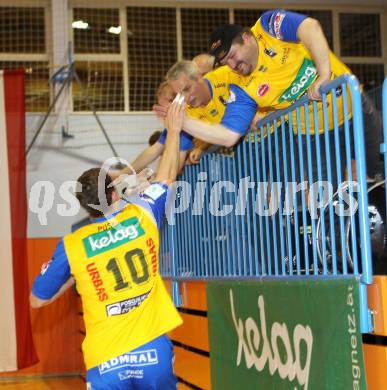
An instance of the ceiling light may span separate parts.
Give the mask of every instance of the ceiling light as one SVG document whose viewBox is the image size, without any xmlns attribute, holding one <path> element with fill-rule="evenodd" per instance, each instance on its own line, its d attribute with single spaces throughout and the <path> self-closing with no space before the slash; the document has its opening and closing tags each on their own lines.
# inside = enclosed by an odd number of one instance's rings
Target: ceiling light
<svg viewBox="0 0 387 390">
<path fill-rule="evenodd" d="M 81 21 L 83 20 L 77 20 L 79 21 L 74 21 L 72 24 L 72 28 L 77 29 L 87 29 L 89 26 L 90 25 L 86 22 Z"/>
<path fill-rule="evenodd" d="M 113 34 L 117 34 L 117 35 L 121 33 L 121 28 L 122 30 L 121 26 L 116 27 L 112 26 L 108 29 L 108 32 Z"/>
</svg>

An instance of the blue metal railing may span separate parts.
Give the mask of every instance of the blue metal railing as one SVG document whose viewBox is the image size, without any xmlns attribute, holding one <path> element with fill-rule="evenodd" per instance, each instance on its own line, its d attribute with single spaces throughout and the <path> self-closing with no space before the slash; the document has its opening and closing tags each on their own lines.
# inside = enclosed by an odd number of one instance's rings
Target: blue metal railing
<svg viewBox="0 0 387 390">
<path fill-rule="evenodd" d="M 176 198 L 171 201 L 168 217 L 169 223 L 165 225 L 161 240 L 161 275 L 172 278 L 175 303 L 178 295 L 177 280 L 184 279 L 234 278 L 326 278 L 358 276 L 361 282 L 362 320 L 362 331 L 369 331 L 371 327 L 366 297 L 366 284 L 372 283 L 372 268 L 369 223 L 361 93 L 357 79 L 353 76 L 345 75 L 332 81 L 322 89 L 322 102 L 310 102 L 305 95 L 288 108 L 273 113 L 258 122 L 255 131 L 231 150 L 207 154 L 201 160 L 199 165 L 186 167 L 178 185 Z"/>
</svg>

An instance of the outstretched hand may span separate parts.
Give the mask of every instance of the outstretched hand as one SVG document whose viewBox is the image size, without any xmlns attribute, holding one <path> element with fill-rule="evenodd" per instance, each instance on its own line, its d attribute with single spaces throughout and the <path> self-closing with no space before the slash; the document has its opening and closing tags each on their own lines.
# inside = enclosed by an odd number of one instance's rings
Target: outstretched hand
<svg viewBox="0 0 387 390">
<path fill-rule="evenodd" d="M 165 126 L 168 131 L 175 132 L 179 133 L 182 129 L 184 119 L 185 115 L 185 106 L 184 99 L 183 95 L 178 94 L 172 103 L 169 107 L 165 120 Z"/>
<path fill-rule="evenodd" d="M 308 89 L 308 95 L 309 99 L 314 100 L 322 100 L 322 97 L 320 91 L 320 87 L 326 83 L 329 82 L 330 79 L 325 79 L 321 77 L 318 77 L 312 84 Z"/>
<path fill-rule="evenodd" d="M 203 150 L 199 148 L 194 148 L 194 149 L 190 151 L 188 158 L 188 163 L 191 164 L 198 164 L 203 153 Z"/>
<path fill-rule="evenodd" d="M 168 110 L 168 106 L 163 106 L 158 104 L 154 104 L 152 108 L 153 111 L 160 120 L 164 121 L 167 115 Z"/>
</svg>

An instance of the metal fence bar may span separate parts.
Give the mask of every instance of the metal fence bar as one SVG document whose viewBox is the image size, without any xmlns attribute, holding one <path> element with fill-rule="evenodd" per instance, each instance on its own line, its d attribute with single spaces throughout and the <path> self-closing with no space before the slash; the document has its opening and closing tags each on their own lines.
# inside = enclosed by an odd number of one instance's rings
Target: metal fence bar
<svg viewBox="0 0 387 390">
<path fill-rule="evenodd" d="M 337 104 L 336 89 L 331 89 L 332 101 L 332 106 L 334 126 L 335 151 L 336 157 L 336 165 L 337 175 L 338 189 L 337 187 L 338 195 L 338 202 L 339 210 L 336 206 L 336 212 L 341 210 L 340 208 L 343 204 L 342 197 L 338 194 L 343 188 L 342 182 L 341 161 L 340 141 L 338 113 Z M 340 216 L 339 220 L 340 228 L 340 235 L 341 257 L 340 262 L 343 270 L 344 266 L 343 263 L 347 264 L 347 258 L 345 238 L 345 233 L 344 218 Z M 337 264 L 333 263 L 333 268 L 334 274 L 337 273 Z M 348 166 L 348 171 L 351 170 L 351 165 Z"/>
<path fill-rule="evenodd" d="M 292 198 L 291 201 L 294 206 L 293 211 L 294 228 L 293 229 L 295 247 L 296 253 L 295 252 L 296 268 L 300 258 L 300 252 L 298 236 L 299 232 L 298 211 L 298 207 L 297 194 L 296 192 L 297 188 L 296 184 L 297 180 L 297 176 L 295 163 L 294 150 L 293 123 L 292 114 L 290 113 L 288 116 L 289 128 L 288 128 L 290 144 L 291 173 Z M 293 257 L 289 261 L 289 275 L 293 275 Z M 293 190 L 295 191 L 293 194 Z"/>
<path fill-rule="evenodd" d="M 274 168 L 273 165 L 271 131 L 272 126 L 274 127 L 274 122 L 266 125 L 267 136 L 268 154 L 269 178 L 268 186 L 269 188 L 270 200 L 268 206 L 268 210 L 269 216 L 268 220 L 270 225 L 273 236 L 273 241 L 274 267 L 274 275 L 278 275 L 278 249 L 277 232 L 275 216 L 276 212 L 274 214 L 273 208 L 275 205 L 275 199 L 273 200 L 276 194 L 276 185 L 274 182 L 274 177 L 273 172 Z"/>
<path fill-rule="evenodd" d="M 282 144 L 284 167 L 284 182 L 286 186 L 284 190 L 285 194 L 285 202 L 287 201 L 286 194 L 288 190 L 287 185 L 289 181 L 288 174 L 288 166 L 287 162 L 288 160 L 287 153 L 286 132 L 285 119 L 284 115 L 281 119 L 281 126 Z M 291 219 L 290 215 L 287 211 L 290 206 L 285 203 L 286 219 L 286 230 L 287 236 L 286 234 L 287 242 L 287 256 L 289 267 L 292 262 L 293 256 L 293 252 L 291 230 Z M 282 275 L 286 274 L 286 261 L 285 257 L 282 261 Z"/>
<path fill-rule="evenodd" d="M 281 273 L 278 268 L 278 274 L 284 274 L 285 266 L 285 248 L 284 235 L 283 228 L 284 230 L 283 221 L 282 193 L 283 190 L 281 178 L 280 167 L 280 152 L 278 138 L 278 124 L 277 120 L 273 121 L 274 131 L 275 155 L 276 168 L 275 173 L 276 171 L 276 176 L 274 181 L 281 184 L 278 189 L 277 199 L 278 205 L 278 221 L 280 241 L 280 258 L 281 262 L 277 266 L 281 265 Z M 282 167 L 285 169 L 287 167 Z"/>
<path fill-rule="evenodd" d="M 306 132 L 307 159 L 307 174 L 309 186 L 309 197 L 308 202 L 310 212 L 312 209 L 312 203 L 314 200 L 314 179 L 312 163 L 312 152 L 310 124 L 309 112 L 309 108 L 307 102 L 303 106 L 305 118 Z M 307 235 L 308 239 L 311 233 L 312 246 L 313 262 L 313 271 L 317 270 L 318 266 L 317 252 L 316 241 L 316 227 L 314 215 L 310 215 L 311 232 L 309 234 L 309 225 Z M 310 275 L 310 262 L 308 258 L 308 262 L 305 266 L 306 275 Z M 319 127 L 314 127 L 315 131 Z"/>
<path fill-rule="evenodd" d="M 324 138 L 325 145 L 326 167 L 326 177 L 328 184 L 328 206 L 329 220 L 330 242 L 331 249 L 330 252 L 332 266 L 332 270 L 333 274 L 336 274 L 336 266 L 337 262 L 336 255 L 336 240 L 334 228 L 334 214 L 332 200 L 334 192 L 333 190 L 332 169 L 330 147 L 330 130 L 328 126 L 328 117 L 327 96 L 324 92 L 322 96 L 323 104 L 323 116 Z M 326 274 L 331 270 L 326 269 L 324 272 Z M 325 180 L 325 177 L 322 179 Z"/>
<path fill-rule="evenodd" d="M 354 195 L 353 175 L 352 170 L 352 163 L 351 140 L 351 136 L 349 128 L 349 121 L 345 120 L 344 125 L 345 142 L 346 158 L 346 164 L 348 168 L 348 181 L 349 185 L 348 187 L 350 198 L 349 208 L 350 218 L 350 225 L 351 227 L 350 232 L 351 236 L 352 262 L 357 265 L 358 263 L 357 253 L 356 238 L 356 222 L 354 205 L 352 200 Z M 341 86 L 343 93 L 342 97 L 343 101 L 343 105 L 344 117 L 347 118 L 349 117 L 348 106 L 348 98 L 347 89 L 345 84 L 341 84 Z M 345 276 L 348 272 L 347 263 L 343 263 L 343 273 Z"/>
<path fill-rule="evenodd" d="M 301 191 L 302 219 L 302 231 L 298 229 L 298 235 L 302 234 L 304 246 L 304 259 L 305 273 L 309 266 L 309 251 L 307 239 L 307 221 L 306 216 L 307 206 L 305 196 L 305 190 L 302 186 Z M 301 126 L 300 111 L 302 107 L 297 107 L 296 110 L 297 126 L 298 146 L 299 166 L 300 180 L 300 184 L 303 184 L 305 181 L 304 163 L 303 148 L 303 143 Z M 301 274 L 301 257 L 297 261 L 297 274 Z M 306 126 L 306 133 L 311 130 Z"/>
</svg>

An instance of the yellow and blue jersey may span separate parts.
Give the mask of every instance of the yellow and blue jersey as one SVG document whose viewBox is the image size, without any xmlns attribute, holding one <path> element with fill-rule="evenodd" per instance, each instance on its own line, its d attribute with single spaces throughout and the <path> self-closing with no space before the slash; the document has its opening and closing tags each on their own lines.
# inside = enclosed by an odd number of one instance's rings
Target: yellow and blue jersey
<svg viewBox="0 0 387 390">
<path fill-rule="evenodd" d="M 216 124 L 221 123 L 225 110 L 230 98 L 229 84 L 238 76 L 226 66 L 222 66 L 208 73 L 204 77 L 204 82 L 206 82 L 211 94 L 211 99 L 206 106 L 194 108 L 187 106 L 187 114 L 192 118 L 201 120 L 208 123 L 214 123 Z"/>
<path fill-rule="evenodd" d="M 234 101 L 228 105 L 223 122 L 226 127 L 242 134 L 246 131 L 257 109 L 278 110 L 288 107 L 296 100 L 304 94 L 318 76 L 316 67 L 310 54 L 306 48 L 297 38 L 297 29 L 306 16 L 282 10 L 276 10 L 265 12 L 251 29 L 257 41 L 259 53 L 257 66 L 249 76 L 241 76 L 230 86 L 230 90 L 234 97 Z M 351 73 L 349 69 L 330 52 L 329 56 L 332 75 L 332 79 L 345 73 Z M 322 102 L 317 102 L 318 112 L 319 132 L 323 131 L 323 115 Z M 338 122 L 340 126 L 344 121 L 344 117 L 341 100 L 337 99 Z M 333 129 L 333 117 L 332 110 L 328 109 L 328 128 Z M 304 110 L 300 110 L 301 118 L 301 131 L 305 134 L 305 119 Z M 332 96 L 327 95 L 327 107 L 332 106 Z M 314 122 L 310 119 L 310 133 L 314 133 Z M 313 108 L 310 104 L 309 114 L 313 113 Z M 296 116 L 294 112 L 293 123 L 296 123 Z"/>
<path fill-rule="evenodd" d="M 179 326 L 182 321 L 165 288 L 159 273 L 159 228 L 164 214 L 167 188 L 160 184 L 154 184 L 146 190 L 144 195 L 134 203 L 126 204 L 119 212 L 108 218 L 100 218 L 70 234 L 66 235 L 59 243 L 50 264 L 41 275 L 36 278 L 32 290 L 33 294 L 41 299 L 49 299 L 55 295 L 65 281 L 72 275 L 76 283 L 76 287 L 82 299 L 86 333 L 82 348 L 87 369 L 97 366 L 108 360 L 139 347 Z"/>
<path fill-rule="evenodd" d="M 229 97 L 229 84 L 236 76 L 227 66 L 223 66 L 207 73 L 203 78 L 209 89 L 211 94 L 211 99 L 207 105 L 203 107 L 194 108 L 187 105 L 187 114 L 191 117 L 209 123 L 221 123 Z M 183 151 L 189 150 L 193 148 L 192 136 L 183 131 L 182 130 L 180 137 L 180 150 Z M 160 136 L 158 142 L 164 145 L 167 132 L 165 129 Z"/>
</svg>

